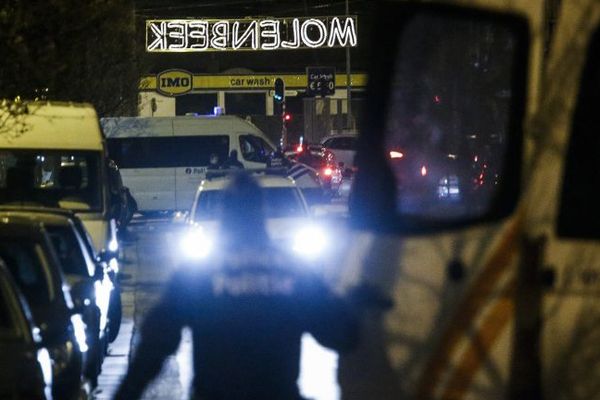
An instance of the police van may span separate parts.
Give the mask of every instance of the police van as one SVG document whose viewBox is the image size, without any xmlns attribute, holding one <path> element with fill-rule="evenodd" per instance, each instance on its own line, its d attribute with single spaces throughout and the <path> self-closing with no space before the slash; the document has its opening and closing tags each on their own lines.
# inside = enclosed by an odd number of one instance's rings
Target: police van
<svg viewBox="0 0 600 400">
<path fill-rule="evenodd" d="M 379 2 L 375 7 L 367 113 L 358 141 L 356 161 L 358 169 L 349 204 L 353 231 L 346 260 L 340 263 L 339 288 L 366 281 L 394 302 L 391 309 L 367 313 L 361 352 L 340 359 L 340 382 L 345 399 L 600 399 L 600 209 L 597 194 L 600 183 L 598 160 L 600 153 L 600 112 L 600 3 L 596 0 L 551 1 L 533 0 L 460 0 L 439 2 Z M 444 191 L 415 191 L 412 183 L 429 173 L 428 168 L 407 169 L 403 162 L 414 154 L 430 162 L 444 159 L 445 174 L 438 175 L 435 184 L 443 185 L 453 177 L 454 197 L 443 196 Z M 389 157 L 391 151 L 405 156 Z"/>
<path fill-rule="evenodd" d="M 208 169 L 218 169 L 232 163 L 231 158 L 232 151 L 237 154 L 237 164 L 247 169 L 256 169 L 265 168 L 269 156 L 275 148 L 263 132 L 250 122 L 236 116 L 223 115 L 205 116 L 188 115 L 173 117 L 138 117 L 104 118 L 100 120 L 108 141 L 109 153 L 119 167 L 124 182 L 137 202 L 139 212 L 188 210 L 191 205 L 197 188 L 205 176 Z"/>
<path fill-rule="evenodd" d="M 106 250 L 110 256 L 118 249 L 116 234 L 115 211 L 118 207 L 111 196 L 105 143 L 94 108 L 87 104 L 51 102 L 25 102 L 22 111 L 11 116 L 6 110 L 0 111 L 3 132 L 0 136 L 0 203 L 7 206 L 58 207 L 73 210 L 82 220 L 92 239 L 97 252 Z"/>
</svg>

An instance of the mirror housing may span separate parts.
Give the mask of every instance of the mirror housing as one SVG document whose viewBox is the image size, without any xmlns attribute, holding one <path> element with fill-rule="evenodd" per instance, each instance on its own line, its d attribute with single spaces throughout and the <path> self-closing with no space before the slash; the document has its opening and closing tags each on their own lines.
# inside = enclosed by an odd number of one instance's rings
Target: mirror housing
<svg viewBox="0 0 600 400">
<path fill-rule="evenodd" d="M 519 196 L 523 146 L 523 133 L 529 58 L 529 29 L 527 20 L 520 15 L 479 9 L 462 4 L 411 3 L 392 1 L 380 1 L 373 8 L 370 67 L 365 113 L 357 146 L 356 167 L 350 201 L 352 227 L 382 233 L 409 234 L 428 234 L 501 219 L 513 212 Z M 456 192 L 466 193 L 459 185 L 472 182 L 471 162 L 476 154 L 471 147 L 471 136 L 478 140 L 475 151 L 489 147 L 494 163 L 481 164 L 490 172 L 484 195 L 477 187 L 468 192 L 474 194 L 464 200 L 457 200 Z M 409 144 L 404 158 L 393 160 L 388 157 L 389 151 L 397 146 L 404 148 Z M 449 167 L 448 158 L 459 160 L 461 166 Z M 498 110 L 491 119 L 488 107 Z M 487 69 L 494 71 L 492 80 Z M 471 54 L 483 54 L 473 59 Z M 429 87 L 421 82 L 433 82 Z M 486 35 L 472 34 L 484 31 Z"/>
<path fill-rule="evenodd" d="M 109 263 L 111 259 L 115 258 L 119 255 L 115 252 L 108 250 L 104 249 L 103 248 L 98 255 L 98 259 L 100 262 Z"/>
<path fill-rule="evenodd" d="M 172 221 L 175 224 L 184 224 L 188 222 L 189 220 L 189 211 L 178 211 L 173 214 Z"/>
<path fill-rule="evenodd" d="M 100 261 L 95 264 L 95 269 L 93 278 L 95 281 L 99 281 L 103 280 L 107 266 L 106 262 L 102 261 Z"/>
</svg>

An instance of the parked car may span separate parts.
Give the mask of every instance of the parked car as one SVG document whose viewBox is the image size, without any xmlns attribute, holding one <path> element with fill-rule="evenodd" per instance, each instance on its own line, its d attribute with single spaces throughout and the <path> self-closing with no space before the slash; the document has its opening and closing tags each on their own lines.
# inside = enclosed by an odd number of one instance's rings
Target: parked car
<svg viewBox="0 0 600 400">
<path fill-rule="evenodd" d="M 356 152 L 358 134 L 344 133 L 342 134 L 335 134 L 324 137 L 321 141 L 322 146 L 334 154 L 338 163 L 343 163 L 341 168 L 350 168 L 354 167 L 354 160 Z"/>
<path fill-rule="evenodd" d="M 106 316 L 102 313 L 103 317 L 101 327 L 106 331 L 108 344 L 113 342 L 116 338 L 120 329 L 122 318 L 122 311 L 121 290 L 118 277 L 119 265 L 117 260 L 112 252 L 107 250 L 97 253 L 93 244 L 93 241 L 82 220 L 73 212 L 69 210 L 57 208 L 35 207 L 18 207 L 0 206 L 0 212 L 22 212 L 29 216 L 41 213 L 49 213 L 69 219 L 75 232 L 78 242 L 80 238 L 83 248 L 83 252 L 90 256 L 83 255 L 85 260 L 91 259 L 96 266 L 96 270 L 93 275 L 97 280 L 101 279 L 102 288 L 98 289 L 103 293 L 107 293 L 112 286 L 108 300 L 101 296 L 101 302 L 107 303 L 108 310 Z M 69 280 L 69 273 L 67 277 Z M 106 307 L 105 305 L 100 308 Z"/>
<path fill-rule="evenodd" d="M 53 363 L 53 397 L 57 399 L 76 399 L 80 396 L 84 382 L 82 378 L 83 374 L 83 355 L 88 349 L 85 327 L 81 315 L 72 300 L 69 286 L 61 270 L 59 261 L 44 224 L 34 219 L 2 213 L 0 217 L 0 256 L 4 261 L 31 308 L 35 323 L 39 326 L 42 339 L 49 350 Z"/>
<path fill-rule="evenodd" d="M 90 248 L 89 238 L 86 246 L 86 233 L 80 220 L 71 212 L 67 210 L 41 208 L 24 211 L 10 211 L 3 214 L 5 215 L 32 219 L 39 222 L 45 226 L 60 262 L 61 269 L 71 287 L 71 295 L 76 306 L 81 312 L 85 324 L 89 350 L 84 354 L 84 374 L 95 388 L 97 380 L 109 341 L 109 312 L 111 295 L 113 285 L 108 273 L 108 268 L 106 263 L 95 260 L 94 255 Z"/>
<path fill-rule="evenodd" d="M 288 162 L 285 166 L 289 169 L 288 176 L 292 177 L 303 193 L 310 207 L 311 206 L 328 202 L 333 198 L 339 196 L 339 190 L 344 177 L 343 169 L 339 166 L 333 153 L 319 144 L 312 144 L 304 143 L 302 144 L 294 144 L 285 152 Z"/>
<path fill-rule="evenodd" d="M 16 284 L 4 261 L 0 259 L 0 349 L 0 399 L 9 399 L 52 400 L 52 365 L 48 350 L 44 345 L 37 326 L 35 326 L 29 307 Z"/>
</svg>

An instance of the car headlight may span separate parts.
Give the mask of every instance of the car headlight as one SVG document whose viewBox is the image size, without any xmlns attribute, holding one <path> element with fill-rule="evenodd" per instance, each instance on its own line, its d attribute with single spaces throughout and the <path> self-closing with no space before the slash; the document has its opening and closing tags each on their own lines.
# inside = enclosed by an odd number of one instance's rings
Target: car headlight
<svg viewBox="0 0 600 400">
<path fill-rule="evenodd" d="M 213 248 L 214 244 L 213 238 L 200 226 L 195 226 L 182 237 L 180 245 L 181 250 L 185 258 L 198 260 L 206 258 L 209 255 Z"/>
<path fill-rule="evenodd" d="M 292 250 L 302 257 L 311 258 L 321 255 L 328 245 L 328 240 L 327 236 L 321 227 L 315 226 L 309 226 L 299 229 L 294 237 Z"/>
</svg>

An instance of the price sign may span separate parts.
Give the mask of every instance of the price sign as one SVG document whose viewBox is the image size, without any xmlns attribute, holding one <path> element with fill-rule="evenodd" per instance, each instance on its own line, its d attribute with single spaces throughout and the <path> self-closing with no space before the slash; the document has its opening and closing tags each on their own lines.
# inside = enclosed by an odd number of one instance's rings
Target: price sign
<svg viewBox="0 0 600 400">
<path fill-rule="evenodd" d="M 306 94 L 309 96 L 324 96 L 333 95 L 335 92 L 335 67 L 307 67 L 307 89 Z"/>
</svg>

